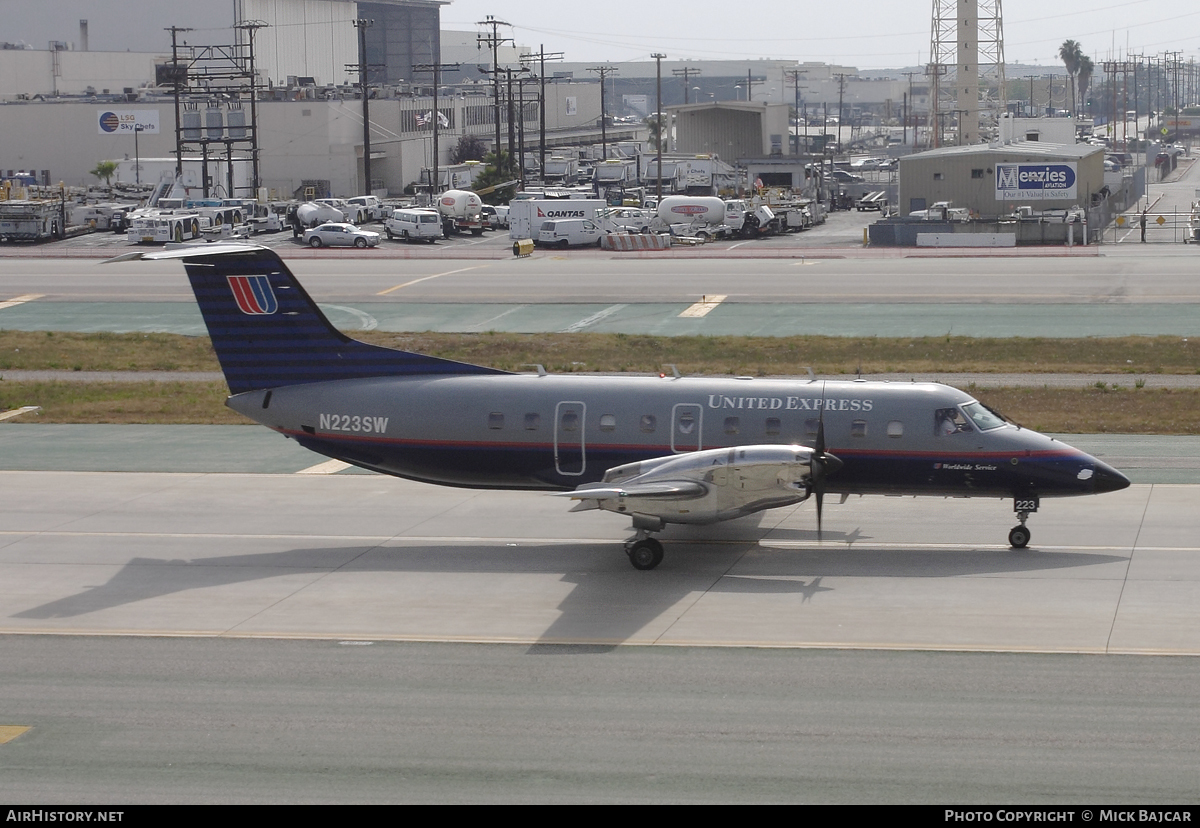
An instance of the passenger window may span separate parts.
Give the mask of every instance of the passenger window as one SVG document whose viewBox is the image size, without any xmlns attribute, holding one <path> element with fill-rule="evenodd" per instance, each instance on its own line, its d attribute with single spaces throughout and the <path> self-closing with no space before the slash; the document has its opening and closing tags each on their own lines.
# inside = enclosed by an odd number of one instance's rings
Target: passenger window
<svg viewBox="0 0 1200 828">
<path fill-rule="evenodd" d="M 694 431 L 696 425 L 695 416 L 689 412 L 682 412 L 677 419 L 677 429 L 680 434 L 689 435 Z"/>
<path fill-rule="evenodd" d="M 867 436 L 867 421 L 863 420 L 854 420 L 851 425 L 850 437 L 863 438 Z"/>
<path fill-rule="evenodd" d="M 766 435 L 775 436 L 781 434 L 781 422 L 779 418 L 771 417 L 766 419 Z"/>
<path fill-rule="evenodd" d="M 899 438 L 903 436 L 904 431 L 903 424 L 899 421 L 890 421 L 887 425 L 887 436 L 893 438 Z"/>
<path fill-rule="evenodd" d="M 640 419 L 640 430 L 645 433 L 652 433 L 656 431 L 656 417 L 653 415 L 646 414 L 648 415 L 642 415 Z"/>
<path fill-rule="evenodd" d="M 563 432 L 573 432 L 578 430 L 579 422 L 579 414 L 575 411 L 567 411 L 562 414 L 561 423 Z"/>
<path fill-rule="evenodd" d="M 493 412 L 488 414 L 488 428 L 495 430 L 502 429 L 504 426 L 504 417 L 503 413 Z"/>
<path fill-rule="evenodd" d="M 612 432 L 616 427 L 616 417 L 612 414 L 605 414 L 600 417 L 599 426 L 601 431 Z"/>
<path fill-rule="evenodd" d="M 724 424 L 724 432 L 727 434 L 738 434 L 740 430 L 740 420 L 737 416 L 726 417 Z"/>
<path fill-rule="evenodd" d="M 806 419 L 804 424 L 806 436 L 815 437 L 818 433 L 820 425 L 820 419 Z"/>
<path fill-rule="evenodd" d="M 540 425 L 540 415 L 537 413 L 526 413 L 524 417 L 524 426 L 525 430 L 533 431 L 538 429 Z"/>
</svg>

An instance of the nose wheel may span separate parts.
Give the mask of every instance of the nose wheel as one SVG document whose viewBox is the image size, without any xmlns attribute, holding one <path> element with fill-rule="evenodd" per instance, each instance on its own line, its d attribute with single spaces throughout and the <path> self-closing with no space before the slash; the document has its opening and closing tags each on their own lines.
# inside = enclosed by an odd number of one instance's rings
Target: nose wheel
<svg viewBox="0 0 1200 828">
<path fill-rule="evenodd" d="M 1031 539 L 1031 532 L 1025 524 L 1030 514 L 1037 511 L 1039 504 L 1039 498 L 1035 496 L 1023 496 L 1014 499 L 1014 509 L 1021 524 L 1010 530 L 1008 538 L 1011 547 L 1015 549 L 1026 549 Z"/>
<path fill-rule="evenodd" d="M 652 537 L 638 535 L 626 542 L 625 547 L 628 556 L 633 567 L 640 570 L 652 570 L 662 562 L 664 551 L 661 543 Z"/>
</svg>

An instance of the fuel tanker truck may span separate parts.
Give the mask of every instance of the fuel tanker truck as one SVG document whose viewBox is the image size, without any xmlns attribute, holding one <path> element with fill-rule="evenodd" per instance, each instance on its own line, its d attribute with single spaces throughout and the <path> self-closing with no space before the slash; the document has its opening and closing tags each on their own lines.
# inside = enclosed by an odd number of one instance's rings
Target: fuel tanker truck
<svg viewBox="0 0 1200 828">
<path fill-rule="evenodd" d="M 446 235 L 469 232 L 477 236 L 483 234 L 485 228 L 482 211 L 482 201 L 476 193 L 468 191 L 451 189 L 439 194 L 437 202 L 437 209 L 442 218 L 443 230 Z"/>
<path fill-rule="evenodd" d="M 724 201 L 716 197 L 678 195 L 663 197 L 657 208 L 657 220 L 670 227 L 673 234 L 706 238 L 720 238 L 730 233 L 730 229 L 726 224 L 726 210 Z"/>
</svg>

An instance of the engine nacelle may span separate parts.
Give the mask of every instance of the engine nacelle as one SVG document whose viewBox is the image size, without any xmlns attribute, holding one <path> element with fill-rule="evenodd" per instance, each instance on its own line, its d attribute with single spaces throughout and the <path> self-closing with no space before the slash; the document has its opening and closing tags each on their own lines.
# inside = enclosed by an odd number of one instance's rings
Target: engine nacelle
<svg viewBox="0 0 1200 828">
<path fill-rule="evenodd" d="M 604 483 L 597 484 L 597 508 L 634 516 L 639 523 L 712 523 L 802 501 L 808 497 L 814 450 L 803 446 L 759 445 L 705 450 L 615 467 L 606 474 Z M 587 500 L 587 488 L 572 493 L 578 499 Z M 637 520 L 637 516 L 650 517 L 651 521 Z"/>
</svg>

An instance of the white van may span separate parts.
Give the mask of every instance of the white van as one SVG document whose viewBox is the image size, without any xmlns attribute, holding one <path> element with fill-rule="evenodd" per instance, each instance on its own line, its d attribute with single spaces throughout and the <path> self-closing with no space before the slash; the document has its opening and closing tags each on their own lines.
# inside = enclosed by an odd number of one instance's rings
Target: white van
<svg viewBox="0 0 1200 828">
<path fill-rule="evenodd" d="M 396 209 L 384 223 L 385 231 L 389 240 L 397 238 L 407 241 L 421 240 L 433 243 L 443 237 L 441 217 L 437 211 L 426 209 Z"/>
<path fill-rule="evenodd" d="M 546 221 L 541 224 L 535 243 L 542 246 L 565 247 L 573 245 L 599 245 L 602 232 L 599 226 L 589 219 L 556 219 Z"/>
</svg>

